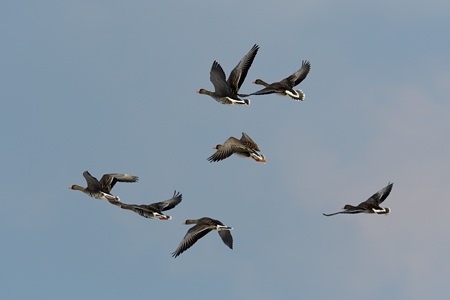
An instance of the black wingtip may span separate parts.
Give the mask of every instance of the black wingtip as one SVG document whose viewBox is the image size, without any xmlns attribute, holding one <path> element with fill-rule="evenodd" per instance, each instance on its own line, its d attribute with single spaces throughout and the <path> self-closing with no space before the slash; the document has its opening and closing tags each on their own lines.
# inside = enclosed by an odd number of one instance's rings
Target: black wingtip
<svg viewBox="0 0 450 300">
<path fill-rule="evenodd" d="M 221 67 L 220 63 L 215 60 L 214 60 L 211 68 L 213 69 L 214 68 Z"/>
<path fill-rule="evenodd" d="M 175 189 L 174 192 L 173 198 L 178 198 L 182 199 L 182 193 L 178 191 L 178 193 Z"/>
</svg>

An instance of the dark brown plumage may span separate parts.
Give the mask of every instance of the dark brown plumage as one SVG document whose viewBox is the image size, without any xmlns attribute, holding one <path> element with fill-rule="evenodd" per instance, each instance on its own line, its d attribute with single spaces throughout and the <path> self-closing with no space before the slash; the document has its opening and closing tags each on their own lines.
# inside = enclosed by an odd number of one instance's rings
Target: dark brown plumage
<svg viewBox="0 0 450 300">
<path fill-rule="evenodd" d="M 234 154 L 239 156 L 251 158 L 258 162 L 266 162 L 264 155 L 260 153 L 260 150 L 258 146 L 246 133 L 242 132 L 242 136 L 240 140 L 234 137 L 229 138 L 222 144 L 217 145 L 212 149 L 216 149 L 216 152 L 208 158 L 208 161 L 213 162 L 220 161 Z"/>
<path fill-rule="evenodd" d="M 172 198 L 161 202 L 158 202 L 147 205 L 126 204 L 119 201 L 110 201 L 110 203 L 119 207 L 126 210 L 130 210 L 146 218 L 158 219 L 163 220 L 170 220 L 171 216 L 166 215 L 161 212 L 166 211 L 172 209 L 182 201 L 182 194 L 175 191 Z"/>
<path fill-rule="evenodd" d="M 379 206 L 389 195 L 393 187 L 393 183 L 389 183 L 386 187 L 378 191 L 368 199 L 366 201 L 362 202 L 357 206 L 350 205 L 348 204 L 344 206 L 343 211 L 338 212 L 334 213 L 328 214 L 323 213 L 323 215 L 328 216 L 332 216 L 338 214 L 349 214 L 366 213 L 389 214 L 392 210 L 389 208 L 383 208 Z"/>
<path fill-rule="evenodd" d="M 177 248 L 172 254 L 173 257 L 177 257 L 196 243 L 199 239 L 203 237 L 208 233 L 213 230 L 217 230 L 219 235 L 224 243 L 231 249 L 233 248 L 233 239 L 230 232 L 232 228 L 224 225 L 223 223 L 217 220 L 208 217 L 204 217 L 199 219 L 193 220 L 189 219 L 184 222 L 184 224 L 197 224 L 190 228 L 182 240 Z"/>
<path fill-rule="evenodd" d="M 118 201 L 120 198 L 111 194 L 111 190 L 117 182 L 137 182 L 139 178 L 136 176 L 125 174 L 112 173 L 103 175 L 100 182 L 87 171 L 83 172 L 83 174 L 87 183 L 87 187 L 82 187 L 78 185 L 73 185 L 68 188 L 75 190 L 79 190 L 93 198 L 100 199 Z"/>
<path fill-rule="evenodd" d="M 226 80 L 225 72 L 223 70 L 220 64 L 216 61 L 214 61 L 210 72 L 210 81 L 213 83 L 215 91 L 213 92 L 203 89 L 196 91 L 201 94 L 205 94 L 210 96 L 220 103 L 231 105 L 249 105 L 250 101 L 247 99 L 242 99 L 238 97 L 238 92 L 247 75 L 249 69 L 258 51 L 259 46 L 255 44 L 251 49 L 240 61 L 230 74 L 228 80 Z"/>
<path fill-rule="evenodd" d="M 294 87 L 304 80 L 308 74 L 310 70 L 311 66 L 309 61 L 303 61 L 302 66 L 298 71 L 280 81 L 269 84 L 261 79 L 256 79 L 253 83 L 265 86 L 265 88 L 250 94 L 238 94 L 242 97 L 247 97 L 253 95 L 280 94 L 281 95 L 288 96 L 295 100 L 303 101 L 306 95 L 299 89 L 294 91 Z"/>
</svg>

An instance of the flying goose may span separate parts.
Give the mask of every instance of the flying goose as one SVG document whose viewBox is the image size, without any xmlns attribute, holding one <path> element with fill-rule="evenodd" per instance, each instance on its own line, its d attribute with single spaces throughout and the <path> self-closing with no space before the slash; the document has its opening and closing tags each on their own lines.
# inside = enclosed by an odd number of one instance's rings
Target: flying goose
<svg viewBox="0 0 450 300">
<path fill-rule="evenodd" d="M 280 81 L 269 84 L 261 79 L 257 79 L 253 82 L 254 84 L 263 85 L 265 88 L 253 93 L 249 94 L 239 94 L 239 96 L 244 97 L 255 95 L 276 94 L 284 96 L 288 96 L 295 100 L 299 101 L 303 101 L 306 95 L 299 89 L 294 91 L 294 87 L 304 80 L 308 74 L 311 66 L 309 61 L 303 61 L 300 69 L 288 77 Z"/>
<path fill-rule="evenodd" d="M 146 218 L 158 219 L 163 220 L 170 220 L 171 216 L 166 215 L 161 212 L 172 209 L 182 201 L 182 194 L 175 191 L 173 197 L 165 201 L 154 203 L 147 205 L 126 204 L 119 201 L 110 201 L 110 203 L 115 205 L 123 209 L 130 210 Z"/>
<path fill-rule="evenodd" d="M 233 248 L 233 239 L 230 231 L 232 228 L 224 225 L 223 223 L 217 220 L 208 217 L 204 217 L 196 220 L 187 219 L 183 224 L 197 224 L 190 228 L 180 243 L 178 247 L 172 254 L 173 257 L 177 257 L 192 246 L 201 238 L 211 231 L 213 230 L 217 230 L 219 235 L 225 244 L 231 249 Z"/>
<path fill-rule="evenodd" d="M 213 149 L 216 149 L 216 152 L 208 158 L 208 161 L 213 162 L 220 161 L 234 154 L 239 156 L 252 158 L 258 162 L 266 162 L 264 155 L 260 153 L 260 150 L 258 146 L 246 133 L 242 132 L 242 136 L 240 140 L 234 137 L 228 138 L 223 144 L 219 144 L 213 147 Z"/>
<path fill-rule="evenodd" d="M 257 53 L 259 46 L 255 44 L 251 49 L 240 61 L 237 65 L 231 72 L 227 80 L 224 72 L 220 64 L 216 61 L 213 62 L 210 73 L 210 80 L 214 86 L 215 91 L 213 92 L 203 89 L 196 91 L 199 93 L 209 95 L 217 101 L 223 104 L 234 105 L 250 105 L 250 101 L 247 99 L 242 99 L 238 97 L 238 92 L 247 75 L 249 69 Z"/>
<path fill-rule="evenodd" d="M 78 185 L 73 185 L 69 187 L 69 189 L 81 191 L 86 194 L 93 198 L 106 200 L 111 201 L 119 201 L 119 197 L 115 196 L 110 193 L 112 189 L 117 182 L 137 182 L 139 178 L 136 176 L 125 174 L 112 173 L 103 175 L 100 181 L 99 181 L 94 177 L 86 170 L 83 175 L 87 183 L 87 187 L 82 187 Z"/>
<path fill-rule="evenodd" d="M 378 191 L 368 199 L 356 206 L 350 205 L 348 204 L 344 206 L 343 211 L 338 212 L 334 213 L 328 214 L 323 213 L 324 216 L 332 216 L 338 214 L 347 214 L 368 213 L 372 214 L 374 213 L 379 214 L 383 214 L 387 215 L 391 212 L 391 208 L 383 208 L 379 206 L 389 195 L 393 187 L 393 183 L 388 183 L 388 185 L 382 189 Z"/>
</svg>

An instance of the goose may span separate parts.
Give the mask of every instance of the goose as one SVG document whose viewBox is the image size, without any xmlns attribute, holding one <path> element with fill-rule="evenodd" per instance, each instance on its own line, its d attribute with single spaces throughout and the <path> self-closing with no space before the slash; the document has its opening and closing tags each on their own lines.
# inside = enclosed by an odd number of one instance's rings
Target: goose
<svg viewBox="0 0 450 300">
<path fill-rule="evenodd" d="M 383 214 L 387 215 L 391 212 L 391 208 L 383 208 L 379 206 L 389 195 L 393 187 L 393 183 L 388 183 L 388 185 L 378 191 L 368 199 L 356 206 L 350 205 L 348 204 L 344 206 L 343 211 L 338 212 L 334 213 L 328 214 L 323 213 L 324 216 L 332 216 L 338 214 L 347 214 L 368 213 L 372 214 L 374 213 L 379 214 Z"/>
<path fill-rule="evenodd" d="M 251 49 L 240 61 L 237 65 L 231 72 L 227 80 L 224 72 L 220 64 L 216 61 L 213 62 L 210 73 L 210 80 L 214 86 L 214 92 L 203 89 L 198 90 L 197 93 L 208 95 L 210 96 L 220 103 L 230 105 L 250 105 L 250 101 L 247 99 L 242 99 L 238 97 L 238 92 L 245 79 L 249 69 L 258 51 L 259 47 L 256 43 Z"/>
<path fill-rule="evenodd" d="M 78 190 L 84 193 L 93 198 L 106 200 L 111 201 L 119 201 L 119 197 L 115 196 L 110 193 L 112 189 L 117 182 L 137 182 L 139 178 L 136 176 L 125 174 L 112 173 L 103 175 L 100 181 L 99 181 L 94 177 L 86 170 L 83 175 L 87 183 L 87 187 L 83 187 L 78 185 L 73 185 L 69 187 L 69 189 Z"/>
<path fill-rule="evenodd" d="M 269 84 L 261 79 L 257 79 L 253 82 L 254 84 L 263 85 L 265 88 L 253 93 L 249 94 L 238 94 L 242 97 L 247 97 L 253 95 L 257 95 L 276 94 L 284 96 L 288 96 L 295 100 L 299 101 L 303 101 L 306 95 L 300 89 L 294 90 L 294 87 L 304 80 L 308 74 L 310 70 L 311 66 L 309 61 L 304 60 L 300 69 L 291 75 L 278 82 L 276 82 Z"/>
<path fill-rule="evenodd" d="M 208 233 L 213 230 L 217 230 L 219 235 L 224 243 L 231 249 L 233 249 L 233 240 L 232 236 L 230 232 L 233 228 L 226 226 L 221 222 L 217 220 L 208 217 L 204 217 L 199 219 L 189 219 L 184 222 L 185 225 L 192 224 L 197 224 L 190 228 L 180 243 L 178 247 L 171 255 L 175 258 L 195 244 L 199 239 L 203 237 Z"/>
<path fill-rule="evenodd" d="M 182 194 L 175 191 L 172 198 L 161 202 L 151 203 L 153 204 L 146 205 L 126 204 L 119 201 L 112 200 L 108 202 L 126 210 L 130 210 L 146 218 L 149 218 L 163 220 L 170 220 L 171 216 L 166 215 L 161 212 L 168 210 L 173 208 L 179 204 L 182 200 Z"/>
<path fill-rule="evenodd" d="M 228 138 L 223 144 L 219 144 L 213 147 L 217 151 L 206 160 L 211 162 L 215 162 L 223 160 L 233 154 L 235 154 L 239 156 L 251 158 L 258 162 L 266 162 L 265 155 L 261 154 L 258 146 L 246 133 L 242 132 L 242 136 L 240 140 L 234 137 Z"/>
</svg>

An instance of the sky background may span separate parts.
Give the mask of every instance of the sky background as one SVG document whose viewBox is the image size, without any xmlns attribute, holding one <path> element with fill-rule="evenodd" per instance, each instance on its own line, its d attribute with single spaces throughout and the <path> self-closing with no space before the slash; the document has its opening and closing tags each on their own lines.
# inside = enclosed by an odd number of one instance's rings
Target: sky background
<svg viewBox="0 0 450 300">
<path fill-rule="evenodd" d="M 450 58 L 450 2 L 444 1 L 296 1 L 3 1 L 0 5 L 0 96 L 1 163 L 2 169 L 0 223 L 0 299 L 212 299 L 445 299 L 450 293 L 450 236 L 450 157 Z M 240 92 L 249 93 L 260 88 L 250 83 L 258 77 L 273 83 L 298 70 L 303 59 L 311 61 L 311 71 L 299 87 L 307 94 L 304 103 L 273 95 L 251 97 L 250 107 L 231 107 L 219 104 L 209 97 L 195 93 L 199 88 L 214 89 L 208 77 L 213 60 L 219 61 L 227 75 L 255 43 L 261 46 Z M 150 220 L 67 188 L 73 184 L 86 185 L 82 173 L 87 170 L 99 179 L 103 173 L 119 172 L 140 176 L 138 184 L 117 184 L 113 191 L 125 203 L 146 204 L 171 198 L 174 189 L 183 193 L 183 202 L 169 213 L 171 221 Z M 189 227 L 181 224 L 187 218 L 213 217 L 233 228 L 234 250 L 228 249 L 213 231 L 176 259 L 170 257 Z M 216 164 L 207 162 L 214 146 L 231 136 L 240 137 L 242 130 L 253 137 L 268 160 L 266 165 L 234 156 Z M 359 204 L 391 181 L 396 184 L 384 204 L 393 210 L 390 216 L 366 215 L 342 215 L 326 218 L 321 213 L 338 211 L 345 204 Z"/>
</svg>

